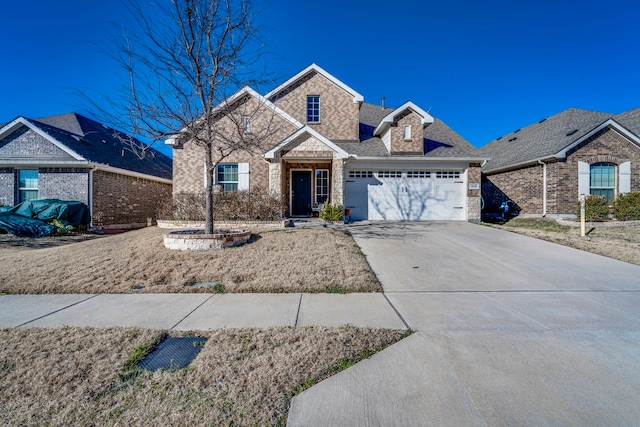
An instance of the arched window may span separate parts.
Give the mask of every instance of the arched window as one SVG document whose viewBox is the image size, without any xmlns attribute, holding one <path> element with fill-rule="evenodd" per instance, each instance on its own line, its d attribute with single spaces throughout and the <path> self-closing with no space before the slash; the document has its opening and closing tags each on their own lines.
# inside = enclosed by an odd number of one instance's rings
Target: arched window
<svg viewBox="0 0 640 427">
<path fill-rule="evenodd" d="M 611 163 L 595 163 L 590 166 L 590 195 L 604 196 L 607 203 L 612 203 L 615 196 L 616 180 L 616 165 Z"/>
</svg>

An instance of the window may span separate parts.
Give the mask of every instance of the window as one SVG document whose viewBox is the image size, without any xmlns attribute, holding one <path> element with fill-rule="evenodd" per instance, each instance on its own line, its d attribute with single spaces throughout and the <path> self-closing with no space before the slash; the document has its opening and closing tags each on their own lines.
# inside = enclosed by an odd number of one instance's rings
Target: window
<svg viewBox="0 0 640 427">
<path fill-rule="evenodd" d="M 18 170 L 18 201 L 21 202 L 39 198 L 38 197 L 38 170 Z"/>
<path fill-rule="evenodd" d="M 458 171 L 440 171 L 436 172 L 436 178 L 441 179 L 459 179 L 460 177 L 460 172 Z"/>
<path fill-rule="evenodd" d="M 247 133 L 251 133 L 251 117 L 247 116 L 242 116 L 242 127 L 243 131 Z"/>
<path fill-rule="evenodd" d="M 357 170 L 359 171 L 349 171 L 349 178 L 372 178 L 373 176 L 373 172 L 371 171 L 361 171 Z"/>
<path fill-rule="evenodd" d="M 402 176 L 402 172 L 400 171 L 379 171 L 378 174 L 378 178 L 401 178 Z"/>
<path fill-rule="evenodd" d="M 316 194 L 316 204 L 324 203 L 328 201 L 329 193 L 329 170 L 325 169 L 317 169 L 315 172 Z"/>
<path fill-rule="evenodd" d="M 223 192 L 226 193 L 238 190 L 238 164 L 221 164 L 217 166 L 217 184 L 222 186 Z"/>
<path fill-rule="evenodd" d="M 320 123 L 320 96 L 307 96 L 307 122 L 312 123 Z"/>
<path fill-rule="evenodd" d="M 430 178 L 431 174 L 429 171 L 411 171 L 407 172 L 407 178 Z"/>
<path fill-rule="evenodd" d="M 403 139 L 406 140 L 411 140 L 411 125 L 403 125 Z"/>
<path fill-rule="evenodd" d="M 615 194 L 616 174 L 616 166 L 611 163 L 595 163 L 590 166 L 590 195 L 603 196 L 607 203 L 612 203 Z"/>
</svg>

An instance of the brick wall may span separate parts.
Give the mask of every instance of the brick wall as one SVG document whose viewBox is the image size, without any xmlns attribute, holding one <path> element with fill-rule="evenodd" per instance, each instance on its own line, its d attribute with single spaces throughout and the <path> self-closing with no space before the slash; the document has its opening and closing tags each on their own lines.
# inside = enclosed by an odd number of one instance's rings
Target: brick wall
<svg viewBox="0 0 640 427">
<path fill-rule="evenodd" d="M 88 188 L 88 170 L 83 168 L 40 168 L 38 178 L 38 184 L 39 188 L 38 195 L 39 198 L 52 198 L 71 201 L 79 201 L 88 205 L 89 201 Z"/>
<path fill-rule="evenodd" d="M 23 126 L 3 139 L 0 143 L 0 158 L 26 158 L 32 160 L 38 157 L 50 159 L 71 159 L 71 156 L 43 137 L 39 134 L 28 128 Z"/>
<path fill-rule="evenodd" d="M 359 137 L 359 104 L 353 102 L 353 97 L 325 77 L 315 72 L 311 72 L 279 93 L 274 94 L 273 102 L 283 110 L 302 123 L 307 123 L 306 110 L 307 96 L 320 96 L 320 123 L 308 123 L 313 128 L 326 137 L 333 140 L 352 140 L 357 141 Z"/>
<path fill-rule="evenodd" d="M 96 171 L 93 175 L 93 212 L 92 221 L 94 226 L 122 224 L 147 224 L 147 218 L 156 219 L 156 212 L 159 205 L 171 199 L 172 185 L 103 171 Z"/>
<path fill-rule="evenodd" d="M 11 206 L 15 205 L 14 196 L 15 198 L 15 171 L 11 168 L 0 168 L 0 205 L 7 206 Z"/>
<path fill-rule="evenodd" d="M 566 159 L 553 160 L 547 164 L 547 215 L 568 215 L 575 214 L 578 201 L 578 161 L 590 164 L 601 162 L 613 163 L 617 165 L 629 161 L 631 165 L 631 191 L 640 191 L 640 148 L 613 129 L 607 127 L 568 152 Z M 520 214 L 534 214 L 539 215 L 543 213 L 543 170 L 541 165 L 533 165 L 521 169 L 483 176 L 482 194 L 485 201 L 485 212 L 497 212 L 501 202 L 510 198 L 521 210 Z"/>
<path fill-rule="evenodd" d="M 222 163 L 249 163 L 249 182 L 250 188 L 258 187 L 269 188 L 269 164 L 263 159 L 262 154 L 275 146 L 297 129 L 292 124 L 262 105 L 254 98 L 246 98 L 229 113 L 230 117 L 222 118 L 216 125 L 216 131 L 222 132 L 228 139 L 235 140 L 234 133 L 238 131 L 236 125 L 242 116 L 247 116 L 251 118 L 251 127 L 253 136 L 259 143 L 259 147 L 254 147 L 251 151 L 239 150 L 226 157 Z M 204 193 L 204 176 L 205 152 L 203 147 L 188 141 L 173 147 L 173 194 L 192 193 Z M 214 160 L 221 158 L 214 154 Z"/>
<path fill-rule="evenodd" d="M 518 210 L 521 214 L 542 214 L 542 186 L 543 182 L 542 171 L 542 166 L 538 165 L 534 165 L 516 170 L 490 175 L 484 175 L 482 182 L 482 193 L 485 203 L 484 213 L 498 213 L 500 204 L 505 201 L 511 201 L 514 208 Z"/>
<path fill-rule="evenodd" d="M 419 115 L 408 109 L 396 117 L 390 129 L 391 137 L 391 154 L 424 154 L 423 132 L 422 121 Z M 403 125 L 411 125 L 411 138 L 406 141 L 403 137 Z"/>
</svg>

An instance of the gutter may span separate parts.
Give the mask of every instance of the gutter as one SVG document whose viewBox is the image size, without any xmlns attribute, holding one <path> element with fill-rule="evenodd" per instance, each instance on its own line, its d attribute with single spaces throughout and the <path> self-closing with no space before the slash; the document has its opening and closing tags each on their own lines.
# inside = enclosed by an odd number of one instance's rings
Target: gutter
<svg viewBox="0 0 640 427">
<path fill-rule="evenodd" d="M 94 228 L 95 227 L 93 223 L 93 172 L 97 170 L 97 165 L 93 165 L 93 166 L 89 171 L 89 180 L 88 187 L 89 185 L 88 198 L 88 202 L 90 218 L 90 222 L 89 226 L 90 228 Z"/>
<path fill-rule="evenodd" d="M 560 153 L 537 158 L 514 164 L 510 164 L 510 165 L 498 168 L 485 170 L 483 173 L 490 174 L 507 171 L 517 169 L 524 166 L 533 165 L 546 160 L 560 159 L 564 158 Z"/>
<path fill-rule="evenodd" d="M 546 218 L 547 212 L 547 164 L 542 161 L 543 160 L 538 160 L 538 164 L 542 165 L 543 167 L 543 209 L 542 216 Z"/>
</svg>

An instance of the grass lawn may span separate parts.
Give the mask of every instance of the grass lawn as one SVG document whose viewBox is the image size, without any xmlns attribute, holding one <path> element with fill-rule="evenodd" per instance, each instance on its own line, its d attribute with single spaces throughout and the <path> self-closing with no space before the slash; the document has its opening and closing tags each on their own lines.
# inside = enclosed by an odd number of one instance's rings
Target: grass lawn
<svg viewBox="0 0 640 427">
<path fill-rule="evenodd" d="M 495 227 L 567 246 L 605 256 L 634 264 L 640 265 L 640 226 L 636 225 L 630 226 L 624 226 L 608 227 L 604 225 L 597 225 L 586 228 L 586 235 L 583 239 L 580 235 L 580 227 L 575 227 L 560 225 L 552 218 L 514 218 L 502 225 L 490 225 Z"/>
<path fill-rule="evenodd" d="M 167 333 L 149 330 L 116 328 L 106 329 L 83 328 L 43 329 L 28 328 L 0 329 L 0 425 L 15 426 L 68 425 L 117 425 L 128 426 L 199 425 L 250 426 L 285 425 L 291 397 L 315 383 L 392 344 L 407 335 L 406 331 L 364 329 L 352 327 L 335 328 L 308 327 L 304 328 L 244 329 L 230 329 L 196 333 L 209 339 L 192 364 L 185 369 L 148 372 L 130 366 L 140 353 Z M 188 334 L 171 332 L 169 336 L 184 336 Z"/>
<path fill-rule="evenodd" d="M 218 282 L 217 291 L 234 292 L 361 292 L 382 291 L 381 287 L 360 249 L 348 232 L 334 229 L 255 229 L 250 243 L 243 246 L 210 252 L 184 252 L 165 249 L 161 235 L 168 230 L 150 227 L 121 234 L 96 237 L 91 235 L 34 239 L 28 239 L 7 235 L 0 236 L 0 265 L 11 267 L 0 269 L 0 293 L 54 293 L 213 292 L 212 288 L 193 288 L 191 284 L 203 282 Z M 140 291 L 131 288 L 145 286 Z"/>
</svg>

